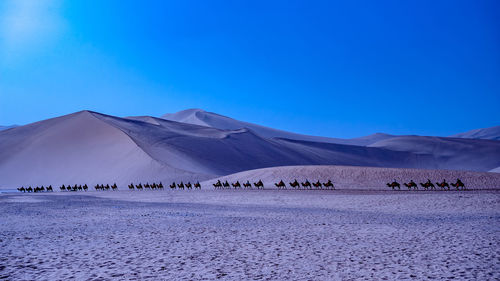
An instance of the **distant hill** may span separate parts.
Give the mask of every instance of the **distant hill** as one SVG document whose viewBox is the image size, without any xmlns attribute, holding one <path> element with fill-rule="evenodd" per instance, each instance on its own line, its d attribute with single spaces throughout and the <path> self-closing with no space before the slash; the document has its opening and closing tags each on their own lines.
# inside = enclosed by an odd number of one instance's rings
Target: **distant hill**
<svg viewBox="0 0 500 281">
<path fill-rule="evenodd" d="M 500 126 L 496 126 L 494 127 L 477 129 L 457 134 L 450 136 L 451 137 L 459 138 L 480 139 L 496 140 L 500 140 Z"/>
<path fill-rule="evenodd" d="M 12 128 L 18 127 L 16 126 L 18 125 L 3 126 L 0 125 L 0 131 L 5 130 Z"/>
<path fill-rule="evenodd" d="M 210 112 L 205 111 L 201 109 L 189 109 L 170 114 L 164 114 L 161 118 L 168 120 L 185 123 L 192 124 L 226 130 L 232 130 L 236 129 L 247 128 L 264 138 L 280 138 L 298 140 L 343 144 L 356 145 L 368 145 L 376 141 L 394 137 L 390 135 L 379 133 L 364 137 L 349 139 L 332 138 L 317 136 L 312 136 L 294 133 L 275 129 L 243 121 L 236 120 L 225 116 Z"/>
</svg>

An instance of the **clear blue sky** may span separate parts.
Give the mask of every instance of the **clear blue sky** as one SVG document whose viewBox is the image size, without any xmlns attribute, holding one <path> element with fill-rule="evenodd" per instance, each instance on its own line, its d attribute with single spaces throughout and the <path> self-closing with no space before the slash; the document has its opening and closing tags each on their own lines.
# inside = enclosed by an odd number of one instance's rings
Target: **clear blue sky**
<svg viewBox="0 0 500 281">
<path fill-rule="evenodd" d="M 189 108 L 200 108 L 239 119 L 281 129 L 308 134 L 338 137 L 354 137 L 379 132 L 398 134 L 447 135 L 475 128 L 500 125 L 500 1 L 467 0 L 321 1 L 171 1 L 5 0 L 0 2 L 0 125 L 24 124 L 85 109 L 119 116 L 140 115 L 158 115 Z"/>
</svg>

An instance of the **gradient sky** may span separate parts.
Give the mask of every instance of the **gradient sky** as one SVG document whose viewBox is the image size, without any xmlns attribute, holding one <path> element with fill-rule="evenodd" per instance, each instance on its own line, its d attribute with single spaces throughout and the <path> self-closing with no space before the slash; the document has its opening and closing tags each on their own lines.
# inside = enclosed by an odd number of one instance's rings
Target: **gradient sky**
<svg viewBox="0 0 500 281">
<path fill-rule="evenodd" d="M 355 137 L 378 132 L 397 134 L 448 135 L 472 129 L 500 125 L 500 1 L 467 0 L 347 1 L 172 1 L 0 0 L 0 125 L 24 124 L 85 109 L 118 116 L 145 115 L 156 116 L 189 108 L 200 108 L 242 120 L 300 133 L 337 137 Z"/>
</svg>

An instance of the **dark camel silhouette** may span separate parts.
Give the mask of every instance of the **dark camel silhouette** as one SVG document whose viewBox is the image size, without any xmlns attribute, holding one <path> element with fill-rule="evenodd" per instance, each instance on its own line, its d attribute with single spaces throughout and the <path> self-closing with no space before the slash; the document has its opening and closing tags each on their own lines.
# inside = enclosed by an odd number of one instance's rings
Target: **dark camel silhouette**
<svg viewBox="0 0 500 281">
<path fill-rule="evenodd" d="M 391 183 L 387 183 L 387 186 L 392 188 L 393 190 L 397 187 L 399 191 L 400 189 L 400 184 L 396 181 L 395 180 Z"/>
<path fill-rule="evenodd" d="M 322 188 L 322 185 L 320 181 L 319 180 L 315 183 L 313 183 L 313 185 L 316 189 L 321 188 Z"/>
<path fill-rule="evenodd" d="M 237 183 L 231 183 L 232 186 L 236 189 L 236 188 L 240 188 L 241 187 L 241 183 L 240 185 L 239 181 L 235 182 Z"/>
<path fill-rule="evenodd" d="M 335 189 L 335 188 L 331 180 L 330 181 L 329 179 L 327 183 L 323 183 L 323 186 L 328 189 L 329 188 L 333 190 Z"/>
<path fill-rule="evenodd" d="M 218 180 L 214 185 L 213 183 L 214 189 L 218 189 L 222 188 L 222 184 L 220 180 Z"/>
<path fill-rule="evenodd" d="M 444 178 L 443 181 L 440 183 L 436 182 L 436 185 L 440 187 L 441 189 L 445 189 L 447 186 L 448 190 L 450 190 L 450 186 L 449 185 Z"/>
<path fill-rule="evenodd" d="M 254 186 L 258 188 L 259 190 L 260 188 L 264 189 L 264 185 L 262 181 L 260 179 L 259 181 L 255 183 L 254 181 Z"/>
<path fill-rule="evenodd" d="M 229 188 L 230 186 L 230 185 L 228 181 L 226 180 L 222 185 L 224 186 L 222 187 Z"/>
<path fill-rule="evenodd" d="M 411 188 L 416 189 L 418 189 L 418 185 L 412 180 L 411 179 L 409 183 L 404 183 L 404 185 L 409 189 L 407 190 L 411 190 Z"/>
<path fill-rule="evenodd" d="M 26 190 L 23 186 L 19 188 L 16 189 L 20 192 L 24 192 L 22 193 L 26 192 Z"/>
<path fill-rule="evenodd" d="M 456 183 L 452 183 L 450 184 L 458 190 L 461 188 L 463 189 L 461 190 L 466 190 L 466 188 L 463 182 L 459 179 L 457 179 Z"/>
<path fill-rule="evenodd" d="M 279 183 L 275 183 L 275 186 L 279 189 L 286 189 L 286 186 L 284 182 L 283 183 L 283 179 L 282 181 L 281 179 Z"/>
<path fill-rule="evenodd" d="M 311 189 L 312 187 L 311 183 L 306 179 L 306 181 L 300 184 L 305 188 L 307 188 Z"/>
<path fill-rule="evenodd" d="M 244 185 L 243 186 L 246 188 L 251 188 L 252 187 L 251 183 L 247 180 L 247 182 L 242 184 Z"/>
<path fill-rule="evenodd" d="M 423 187 L 424 187 L 425 190 L 428 190 L 430 187 L 431 191 L 433 189 L 435 189 L 435 186 L 434 185 L 430 180 L 429 178 L 427 181 L 428 182 L 422 183 L 419 184 Z"/>
<path fill-rule="evenodd" d="M 201 185 L 198 180 L 197 183 L 194 184 L 195 189 L 198 189 L 196 188 L 201 189 Z"/>
<path fill-rule="evenodd" d="M 289 183 L 291 187 L 292 186 L 294 188 L 299 188 L 300 190 L 300 185 L 298 181 L 295 179 L 294 182 L 291 182 Z"/>
</svg>

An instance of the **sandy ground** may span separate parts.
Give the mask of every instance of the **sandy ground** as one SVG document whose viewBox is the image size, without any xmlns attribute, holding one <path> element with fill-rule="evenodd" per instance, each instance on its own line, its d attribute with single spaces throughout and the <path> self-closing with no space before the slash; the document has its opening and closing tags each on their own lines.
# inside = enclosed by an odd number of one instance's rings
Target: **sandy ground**
<svg viewBox="0 0 500 281">
<path fill-rule="evenodd" d="M 500 273 L 500 191 L 438 192 L 344 191 L 210 190 L 194 191 L 166 190 L 162 191 L 135 191 L 35 194 L 0 194 L 0 279 L 11 280 L 295 280 L 452 280 L 499 280 Z"/>
</svg>

